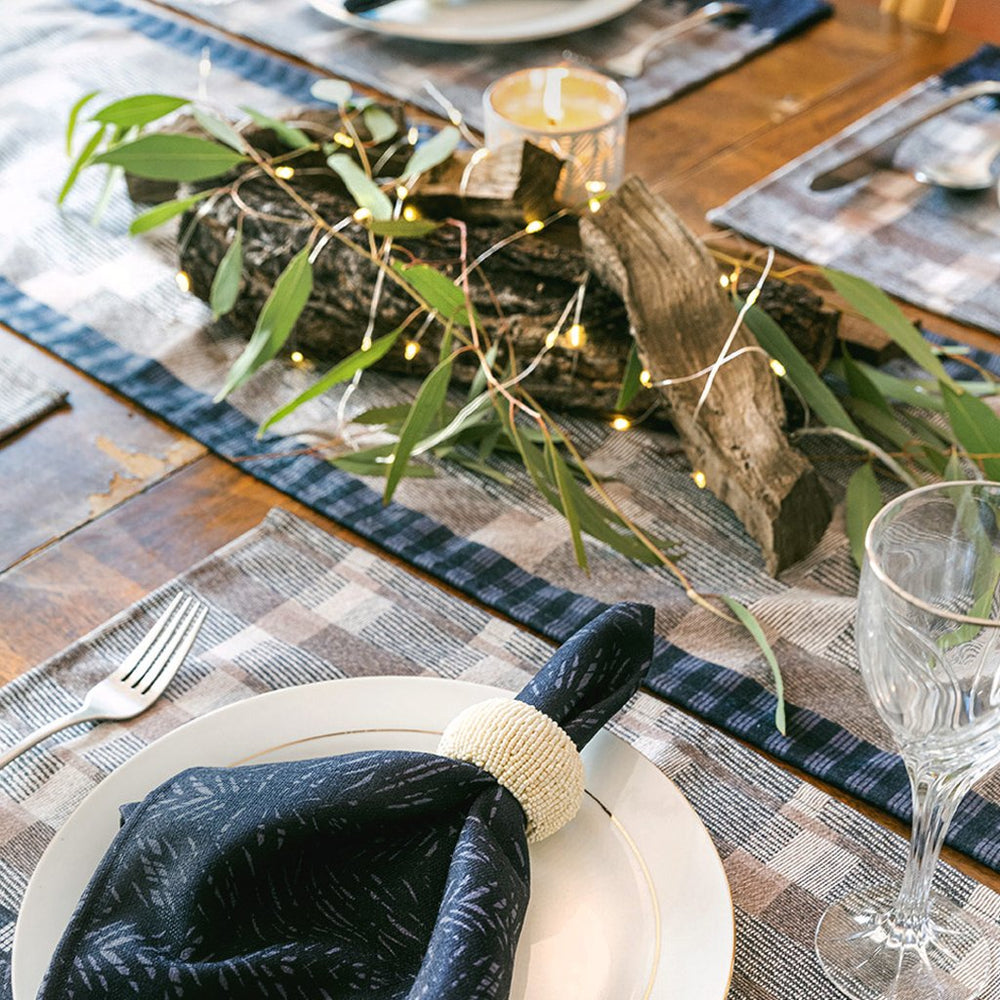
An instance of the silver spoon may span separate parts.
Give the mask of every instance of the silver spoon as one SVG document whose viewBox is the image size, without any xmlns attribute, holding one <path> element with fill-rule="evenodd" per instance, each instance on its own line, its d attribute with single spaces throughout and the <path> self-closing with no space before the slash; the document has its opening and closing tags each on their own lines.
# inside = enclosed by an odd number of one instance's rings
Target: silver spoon
<svg viewBox="0 0 1000 1000">
<path fill-rule="evenodd" d="M 985 190 L 996 185 L 1000 176 L 1000 170 L 994 168 L 994 164 L 1000 154 L 1000 137 L 972 156 L 958 161 L 927 164 L 913 170 L 913 176 L 920 182 L 954 190 L 971 192 Z"/>
</svg>

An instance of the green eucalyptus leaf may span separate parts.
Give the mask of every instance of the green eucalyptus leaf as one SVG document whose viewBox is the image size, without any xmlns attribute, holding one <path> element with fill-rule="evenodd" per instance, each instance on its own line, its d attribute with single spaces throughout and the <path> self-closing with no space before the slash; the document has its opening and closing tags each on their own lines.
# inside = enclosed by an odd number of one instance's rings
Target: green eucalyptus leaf
<svg viewBox="0 0 1000 1000">
<path fill-rule="evenodd" d="M 108 105 L 93 115 L 91 120 L 104 124 L 113 125 L 123 128 L 142 127 L 174 111 L 190 102 L 188 98 L 159 94 L 142 94 L 116 101 Z"/>
<path fill-rule="evenodd" d="M 389 198 L 366 172 L 348 154 L 336 153 L 329 156 L 326 161 L 330 168 L 340 176 L 357 205 L 370 211 L 374 220 L 381 221 L 390 220 L 392 215 L 392 204 Z"/>
<path fill-rule="evenodd" d="M 869 378 L 866 373 L 854 360 L 845 345 L 843 348 L 842 369 L 847 382 L 849 391 L 854 397 L 880 409 L 889 414 L 893 413 L 889 403 L 874 381 Z"/>
<path fill-rule="evenodd" d="M 260 127 L 274 131 L 281 142 L 293 149 L 302 149 L 311 147 L 315 145 L 313 141 L 304 131 L 285 122 L 247 106 L 240 107 Z"/>
<path fill-rule="evenodd" d="M 948 481 L 959 481 L 968 479 L 968 475 L 963 467 L 958 448 L 952 448 L 950 452 L 942 478 Z"/>
<path fill-rule="evenodd" d="M 390 458 L 394 453 L 395 442 L 390 443 L 375 446 L 355 452 L 349 452 L 331 459 L 331 464 L 354 475 L 386 477 L 392 465 Z M 434 471 L 430 466 L 418 463 L 408 463 L 402 475 L 406 477 L 434 477 Z"/>
<path fill-rule="evenodd" d="M 777 703 L 775 711 L 775 726 L 782 735 L 787 735 L 786 726 L 783 680 L 778 662 L 762 628 L 754 615 L 740 602 L 731 596 L 719 595 L 721 599 L 753 638 L 762 652 L 771 670 L 774 681 Z"/>
<path fill-rule="evenodd" d="M 136 217 L 129 227 L 130 234 L 135 235 L 155 228 L 184 212 L 189 208 L 213 194 L 214 190 L 208 189 L 187 197 L 161 203 Z"/>
<path fill-rule="evenodd" d="M 831 268 L 821 268 L 822 273 L 838 293 L 863 316 L 879 326 L 918 365 L 937 379 L 955 389 L 955 383 L 944 369 L 939 359 L 920 332 L 885 292 L 865 280 Z"/>
<path fill-rule="evenodd" d="M 581 533 L 580 518 L 575 501 L 574 489 L 575 481 L 552 438 L 547 438 L 545 446 L 560 498 L 563 515 L 568 525 L 577 564 L 586 571 L 589 567 Z"/>
<path fill-rule="evenodd" d="M 411 405 L 407 403 L 401 403 L 382 407 L 374 407 L 352 418 L 352 422 L 367 425 L 401 425 L 409 411 Z"/>
<path fill-rule="evenodd" d="M 959 443 L 991 480 L 1000 480 L 1000 419 L 987 404 L 971 395 L 955 392 L 946 384 L 941 385 L 952 428 Z"/>
<path fill-rule="evenodd" d="M 868 462 L 859 467 L 853 474 L 848 483 L 845 502 L 846 530 L 850 543 L 852 558 L 859 569 L 863 563 L 865 538 L 869 523 L 883 505 L 883 499 L 872 464 Z"/>
<path fill-rule="evenodd" d="M 619 394 L 614 407 L 619 410 L 625 409 L 638 392 L 643 388 L 640 378 L 643 368 L 639 355 L 637 345 L 633 342 L 628 355 Z"/>
<path fill-rule="evenodd" d="M 387 141 L 395 136 L 398 130 L 397 122 L 385 109 L 376 104 L 371 104 L 364 108 L 362 115 L 363 120 L 373 142 L 380 144 Z"/>
<path fill-rule="evenodd" d="M 81 171 L 94 161 L 94 154 L 107 132 L 107 126 L 101 126 L 90 138 L 72 165 L 64 182 L 57 199 L 57 203 L 61 205 L 74 185 Z"/>
<path fill-rule="evenodd" d="M 453 322 L 465 327 L 470 325 L 468 306 L 463 290 L 442 272 L 433 267 L 423 264 L 404 264 L 398 261 L 393 261 L 393 268 L 439 316 L 446 325 Z"/>
<path fill-rule="evenodd" d="M 75 130 L 80 114 L 85 106 L 95 97 L 101 92 L 98 90 L 94 90 L 86 94 L 75 103 L 70 110 L 68 118 L 65 138 L 66 156 L 72 156 L 72 148 Z"/>
<path fill-rule="evenodd" d="M 338 79 L 322 79 L 313 83 L 310 89 L 312 96 L 321 101 L 342 107 L 350 102 L 353 92 L 352 86 L 349 82 Z"/>
<path fill-rule="evenodd" d="M 197 181 L 222 175 L 247 159 L 232 150 L 212 141 L 189 135 L 149 134 L 114 147 L 94 157 L 92 162 L 119 166 L 135 176 L 156 180 Z"/>
<path fill-rule="evenodd" d="M 249 144 L 239 132 L 228 122 L 199 108 L 194 108 L 193 115 L 202 129 L 217 140 L 228 146 L 237 152 L 242 153 L 246 152 Z"/>
<path fill-rule="evenodd" d="M 788 380 L 797 390 L 808 405 L 824 424 L 858 435 L 860 431 L 832 392 L 776 322 L 757 306 L 752 306 L 746 313 L 745 322 L 756 337 L 762 348 L 784 366 Z"/>
<path fill-rule="evenodd" d="M 417 394 L 397 440 L 392 466 L 387 477 L 383 499 L 386 504 L 390 501 L 412 452 L 426 431 L 437 418 L 440 409 L 445 399 L 452 372 L 452 359 L 449 357 L 437 365 L 425 379 Z"/>
<path fill-rule="evenodd" d="M 392 237 L 423 237 L 439 228 L 441 224 L 432 220 L 418 219 L 413 220 L 399 219 L 373 219 L 366 222 L 367 227 L 375 236 Z"/>
<path fill-rule="evenodd" d="M 457 452 L 448 457 L 457 464 L 475 473 L 507 486 L 512 485 L 512 480 L 501 472 L 482 461 L 465 456 Z"/>
<path fill-rule="evenodd" d="M 492 372 L 499 350 L 499 342 L 495 342 L 489 347 L 484 356 L 479 358 L 479 364 L 468 391 L 468 399 L 471 400 L 481 395 L 486 389 L 488 371 Z"/>
<path fill-rule="evenodd" d="M 429 139 L 417 146 L 400 174 L 401 178 L 408 179 L 425 172 L 442 163 L 452 155 L 460 140 L 460 132 L 453 126 L 446 126 Z"/>
<path fill-rule="evenodd" d="M 297 253 L 279 276 L 261 310 L 253 333 L 247 346 L 231 367 L 222 390 L 215 398 L 216 403 L 241 385 L 266 362 L 274 357 L 284 344 L 307 302 L 312 289 L 312 266 L 309 260 L 310 248 L 307 246 Z"/>
<path fill-rule="evenodd" d="M 286 417 L 301 405 L 324 393 L 334 386 L 352 378 L 356 372 L 366 369 L 383 357 L 394 344 L 402 332 L 402 328 L 398 328 L 387 334 L 373 341 L 367 349 L 360 349 L 338 363 L 309 388 L 289 402 L 272 413 L 263 423 L 258 431 L 258 437 L 273 425 Z"/>
<path fill-rule="evenodd" d="M 864 362 L 854 359 L 853 364 L 878 391 L 885 398 L 916 407 L 937 412 L 944 412 L 945 407 L 939 392 L 939 386 L 936 381 L 924 379 L 906 379 L 888 374 Z M 827 367 L 828 371 L 841 377 L 848 381 L 845 366 L 841 359 L 833 359 Z"/>
<path fill-rule="evenodd" d="M 850 399 L 847 404 L 852 415 L 859 421 L 896 447 L 904 452 L 922 467 L 936 474 L 940 474 L 945 464 L 945 456 L 935 447 L 925 448 L 916 433 L 902 423 L 898 416 L 891 410 L 887 411 L 880 407 L 859 399 Z"/>
<path fill-rule="evenodd" d="M 210 291 L 209 302 L 215 319 L 227 314 L 232 310 L 236 303 L 242 279 L 243 263 L 243 249 L 242 226 L 237 225 L 233 240 L 227 249 L 214 275 Z"/>
</svg>

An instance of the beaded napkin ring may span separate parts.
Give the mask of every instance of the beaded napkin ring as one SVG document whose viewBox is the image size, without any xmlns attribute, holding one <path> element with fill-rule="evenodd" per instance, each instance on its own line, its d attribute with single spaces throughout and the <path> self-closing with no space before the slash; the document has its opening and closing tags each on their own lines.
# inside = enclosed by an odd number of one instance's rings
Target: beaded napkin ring
<svg viewBox="0 0 1000 1000">
<path fill-rule="evenodd" d="M 503 698 L 496 698 L 475 704 L 461 712 L 444 730 L 437 751 L 440 755 L 472 763 L 488 772 L 519 801 L 527 820 L 526 834 L 528 842 L 537 842 L 556 832 L 576 815 L 584 795 L 584 770 L 579 751 L 564 730 L 550 717 L 524 702 Z"/>
</svg>

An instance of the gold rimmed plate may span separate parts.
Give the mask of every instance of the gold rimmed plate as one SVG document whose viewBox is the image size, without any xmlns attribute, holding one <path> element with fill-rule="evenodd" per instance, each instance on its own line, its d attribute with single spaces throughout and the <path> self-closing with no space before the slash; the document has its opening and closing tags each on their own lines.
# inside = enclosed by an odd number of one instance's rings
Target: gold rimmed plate
<svg viewBox="0 0 1000 1000">
<path fill-rule="evenodd" d="M 722 864 L 702 823 L 677 789 L 649 760 L 604 730 L 584 750 L 588 794 L 578 816 L 560 832 L 531 848 L 532 895 L 517 955 L 512 1000 L 550 1000 L 559 995 L 578 1000 L 664 1000 L 725 1000 L 732 966 L 734 933 L 731 899 Z M 322 682 L 268 693 L 221 708 L 181 727 L 142 750 L 93 790 L 54 837 L 30 880 L 16 928 L 13 951 L 13 1000 L 33 1000 L 52 954 L 88 880 L 119 828 L 118 807 L 136 800 L 181 769 L 201 765 L 221 766 L 309 758 L 377 748 L 434 751 L 440 730 L 465 706 L 506 692 L 485 686 L 435 678 L 379 677 Z"/>
</svg>

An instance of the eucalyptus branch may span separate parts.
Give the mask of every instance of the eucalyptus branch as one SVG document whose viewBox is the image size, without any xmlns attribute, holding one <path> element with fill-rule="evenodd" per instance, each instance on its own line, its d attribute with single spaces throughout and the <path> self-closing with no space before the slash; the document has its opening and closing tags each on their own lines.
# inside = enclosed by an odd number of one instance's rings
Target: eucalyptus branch
<svg viewBox="0 0 1000 1000">
<path fill-rule="evenodd" d="M 911 488 L 918 488 L 921 484 L 898 462 L 886 451 L 870 440 L 837 427 L 810 427 L 800 429 L 792 433 L 792 439 L 808 436 L 834 436 L 846 441 L 860 450 L 864 451 L 877 458 L 902 481 Z"/>
</svg>

